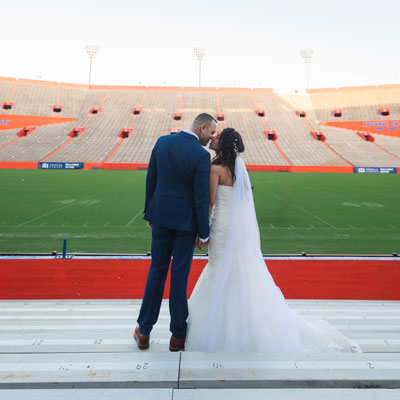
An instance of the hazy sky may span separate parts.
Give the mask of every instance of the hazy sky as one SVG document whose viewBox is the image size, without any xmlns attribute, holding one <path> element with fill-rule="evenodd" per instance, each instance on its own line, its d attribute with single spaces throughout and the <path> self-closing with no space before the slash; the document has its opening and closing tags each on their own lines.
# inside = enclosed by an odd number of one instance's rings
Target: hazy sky
<svg viewBox="0 0 400 400">
<path fill-rule="evenodd" d="M 198 84 L 198 64 L 192 49 L 197 46 L 206 48 L 202 79 L 204 86 L 268 87 L 302 89 L 306 84 L 306 68 L 298 52 L 302 49 L 314 49 L 314 56 L 310 65 L 310 87 L 327 87 L 400 83 L 400 0 L 337 0 L 333 1 L 321 0 L 229 0 L 171 0 L 167 1 L 155 0 L 0 0 L 1 18 L 0 29 L 1 37 L 0 76 L 84 83 L 88 81 L 89 61 L 84 48 L 85 44 L 97 44 L 100 49 L 93 65 L 92 84 L 164 85 L 194 86 Z"/>
</svg>

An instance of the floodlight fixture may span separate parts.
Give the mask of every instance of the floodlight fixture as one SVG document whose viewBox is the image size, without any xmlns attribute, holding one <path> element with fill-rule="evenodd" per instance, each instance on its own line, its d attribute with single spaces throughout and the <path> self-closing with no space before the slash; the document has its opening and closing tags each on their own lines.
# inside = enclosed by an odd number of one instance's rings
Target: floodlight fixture
<svg viewBox="0 0 400 400">
<path fill-rule="evenodd" d="M 199 62 L 199 90 L 201 86 L 201 63 L 204 58 L 206 53 L 206 49 L 201 47 L 195 47 L 194 49 L 194 53 L 197 58 Z"/>
<path fill-rule="evenodd" d="M 311 59 L 314 53 L 314 51 L 312 50 L 302 50 L 300 51 L 300 55 L 305 61 L 306 62 L 310 62 Z"/>
<path fill-rule="evenodd" d="M 309 88 L 309 64 L 314 54 L 314 51 L 312 50 L 301 50 L 300 53 L 300 55 L 303 59 L 306 64 L 307 83 L 307 91 Z"/>
<path fill-rule="evenodd" d="M 89 79 L 88 84 L 90 89 L 91 81 L 91 75 L 92 63 L 92 59 L 95 58 L 96 55 L 99 49 L 99 47 L 95 45 L 86 45 L 85 48 L 86 52 L 89 57 L 90 61 L 89 70 Z"/>
<path fill-rule="evenodd" d="M 195 48 L 194 49 L 194 53 L 198 59 L 202 59 L 204 58 L 206 53 L 206 49 L 204 48 L 197 47 Z"/>
</svg>

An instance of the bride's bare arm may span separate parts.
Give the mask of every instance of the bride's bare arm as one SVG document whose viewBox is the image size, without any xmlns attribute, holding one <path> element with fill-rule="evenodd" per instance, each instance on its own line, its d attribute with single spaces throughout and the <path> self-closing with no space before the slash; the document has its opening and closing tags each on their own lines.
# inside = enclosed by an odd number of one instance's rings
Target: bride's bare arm
<svg viewBox="0 0 400 400">
<path fill-rule="evenodd" d="M 211 165 L 210 171 L 209 186 L 209 212 L 211 213 L 212 208 L 214 204 L 218 187 L 220 173 L 220 169 L 219 167 L 215 165 Z"/>
</svg>

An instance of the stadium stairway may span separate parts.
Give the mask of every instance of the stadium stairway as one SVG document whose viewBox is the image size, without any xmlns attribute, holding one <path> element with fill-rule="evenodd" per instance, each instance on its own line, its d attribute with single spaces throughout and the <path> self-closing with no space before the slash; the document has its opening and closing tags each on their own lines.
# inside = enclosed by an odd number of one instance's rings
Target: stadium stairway
<svg viewBox="0 0 400 400">
<path fill-rule="evenodd" d="M 241 399 L 245 396 L 249 399 L 318 399 L 400 399 L 400 301 L 353 301 L 289 300 L 289 305 L 307 318 L 325 318 L 361 346 L 364 353 L 313 354 L 207 353 L 182 352 L 172 353 L 168 351 L 169 336 L 169 322 L 168 301 L 163 302 L 160 318 L 152 333 L 150 350 L 138 351 L 132 336 L 141 300 L 27 300 L 27 301 L 0 301 L 0 399 L 51 399 L 57 394 L 58 399 L 126 399 L 131 398 L 162 399 Z"/>
</svg>

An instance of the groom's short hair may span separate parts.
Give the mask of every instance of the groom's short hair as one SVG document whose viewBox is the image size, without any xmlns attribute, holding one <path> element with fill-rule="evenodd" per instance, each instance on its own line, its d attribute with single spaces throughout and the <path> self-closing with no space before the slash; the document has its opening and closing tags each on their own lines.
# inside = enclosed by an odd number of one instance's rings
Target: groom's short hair
<svg viewBox="0 0 400 400">
<path fill-rule="evenodd" d="M 207 113 L 202 113 L 198 115 L 193 122 L 193 126 L 200 126 L 204 124 L 205 124 L 208 126 L 213 122 L 217 123 L 217 121 L 214 117 Z"/>
</svg>

